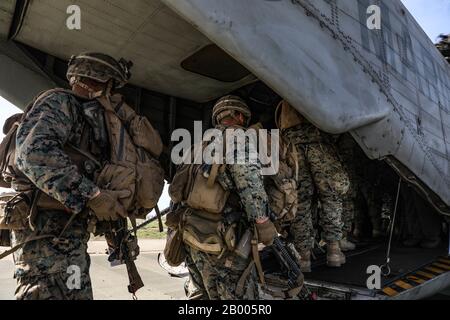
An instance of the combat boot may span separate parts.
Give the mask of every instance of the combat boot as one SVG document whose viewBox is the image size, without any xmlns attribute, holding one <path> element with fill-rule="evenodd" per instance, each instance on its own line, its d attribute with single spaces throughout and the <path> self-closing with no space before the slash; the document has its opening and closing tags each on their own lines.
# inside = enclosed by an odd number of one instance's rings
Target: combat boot
<svg viewBox="0 0 450 320">
<path fill-rule="evenodd" d="M 310 273 L 312 272 L 311 267 L 311 251 L 307 250 L 309 251 L 300 251 L 301 260 L 300 263 L 300 267 L 302 272 L 305 273 Z"/>
<path fill-rule="evenodd" d="M 340 248 L 339 241 L 331 241 L 327 243 L 327 266 L 332 267 L 340 267 L 344 264 L 346 263 L 346 259 Z"/>
<path fill-rule="evenodd" d="M 345 252 L 350 251 L 352 251 L 356 249 L 356 245 L 352 242 L 350 241 L 346 238 L 345 238 L 341 240 L 340 239 L 339 243 L 341 251 Z"/>
</svg>

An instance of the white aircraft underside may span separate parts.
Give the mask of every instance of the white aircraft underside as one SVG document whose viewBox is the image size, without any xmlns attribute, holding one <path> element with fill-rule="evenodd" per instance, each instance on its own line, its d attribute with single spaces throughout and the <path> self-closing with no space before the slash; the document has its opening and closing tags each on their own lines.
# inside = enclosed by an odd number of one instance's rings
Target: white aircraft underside
<svg viewBox="0 0 450 320">
<path fill-rule="evenodd" d="M 134 61 L 132 84 L 146 89 L 197 102 L 206 102 L 260 79 L 287 100 L 312 122 L 325 131 L 336 134 L 350 131 L 367 155 L 373 159 L 392 158 L 419 180 L 421 186 L 431 201 L 440 200 L 448 210 L 450 203 L 450 67 L 411 15 L 399 0 L 381 0 L 382 30 L 368 30 L 366 23 L 368 18 L 367 9 L 372 2 L 368 0 L 226 0 L 193 0 L 75 1 L 82 11 L 82 29 L 75 31 L 66 28 L 67 8 L 74 1 L 62 0 L 45 0 L 23 1 L 8 0 L 0 2 L 0 49 L 0 94 L 22 108 L 38 91 L 56 85 L 51 78 L 16 46 L 21 43 L 63 60 L 68 60 L 71 55 L 83 51 L 98 51 Z M 241 78 L 225 82 L 188 71 L 180 65 L 183 61 L 205 47 L 214 43 L 225 51 L 250 72 Z M 23 11 L 23 15 L 17 14 L 17 7 Z"/>
</svg>

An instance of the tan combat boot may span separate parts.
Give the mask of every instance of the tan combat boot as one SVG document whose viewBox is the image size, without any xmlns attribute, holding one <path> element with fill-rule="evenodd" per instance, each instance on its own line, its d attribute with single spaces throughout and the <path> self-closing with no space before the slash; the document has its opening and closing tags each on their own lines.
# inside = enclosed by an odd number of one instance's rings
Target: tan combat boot
<svg viewBox="0 0 450 320">
<path fill-rule="evenodd" d="M 331 241 L 327 243 L 327 265 L 330 267 L 340 267 L 344 264 L 346 263 L 346 259 L 340 248 L 340 246 L 339 241 Z"/>
<path fill-rule="evenodd" d="M 301 271 L 304 273 L 310 273 L 312 272 L 311 267 L 311 251 L 307 250 L 309 251 L 301 251 L 300 254 L 301 258 L 300 265 Z"/>
<path fill-rule="evenodd" d="M 348 238 L 344 238 L 338 243 L 340 243 L 340 247 L 342 252 L 352 251 L 356 249 L 356 245 L 352 242 L 347 239 Z"/>
</svg>

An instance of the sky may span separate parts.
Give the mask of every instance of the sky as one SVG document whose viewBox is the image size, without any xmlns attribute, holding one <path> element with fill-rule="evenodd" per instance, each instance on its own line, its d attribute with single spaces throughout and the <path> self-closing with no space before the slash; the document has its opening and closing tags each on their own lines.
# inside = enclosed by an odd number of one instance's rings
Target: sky
<svg viewBox="0 0 450 320">
<path fill-rule="evenodd" d="M 438 36 L 443 33 L 450 34 L 450 0 L 401 0 L 410 12 L 434 43 Z"/>
<path fill-rule="evenodd" d="M 433 42 L 435 42 L 440 33 L 450 33 L 450 0 L 401 0 L 410 12 L 415 18 Z M 5 120 L 14 113 L 20 112 L 20 110 L 4 99 L 0 96 L 0 129 L 1 129 Z M 167 186 L 160 202 L 160 209 L 166 208 L 169 203 L 169 198 L 167 194 Z M 3 138 L 3 134 L 0 130 L 0 139 Z M 0 188 L 0 192 L 5 191 Z"/>
</svg>

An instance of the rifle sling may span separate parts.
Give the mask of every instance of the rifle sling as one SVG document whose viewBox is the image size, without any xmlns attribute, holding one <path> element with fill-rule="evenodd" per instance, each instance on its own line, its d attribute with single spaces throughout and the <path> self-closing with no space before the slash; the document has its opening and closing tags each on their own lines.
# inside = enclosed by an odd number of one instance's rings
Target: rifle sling
<svg viewBox="0 0 450 320">
<path fill-rule="evenodd" d="M 237 284 L 235 292 L 238 297 L 239 297 L 243 296 L 245 283 L 246 280 L 250 274 L 252 270 L 254 264 L 254 260 L 251 260 L 249 264 L 242 274 Z"/>
<path fill-rule="evenodd" d="M 154 209 L 156 213 L 158 220 L 159 228 L 159 232 L 163 232 L 164 230 L 162 219 L 162 216 L 158 206 L 158 204 Z"/>
<path fill-rule="evenodd" d="M 1 260 L 6 257 L 20 249 L 27 244 L 31 242 L 43 239 L 50 238 L 54 238 L 54 235 L 41 235 L 39 236 L 34 235 L 30 236 L 25 240 L 19 244 L 18 244 L 10 249 L 5 251 L 0 254 L 0 260 Z"/>
<path fill-rule="evenodd" d="M 126 263 L 127 271 L 129 279 L 128 292 L 134 295 L 135 295 L 136 292 L 144 286 L 143 282 L 138 272 L 135 264 L 134 261 L 127 260 Z"/>
<path fill-rule="evenodd" d="M 253 259 L 257 269 L 261 285 L 265 286 L 265 281 L 264 274 L 260 259 L 258 248 L 258 244 L 259 242 L 257 236 L 258 232 L 257 234 L 256 225 L 255 228 L 254 233 L 254 237 L 252 240 L 252 249 Z"/>
</svg>

